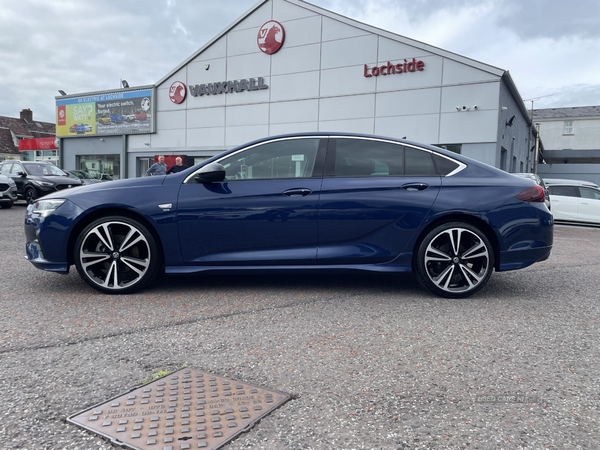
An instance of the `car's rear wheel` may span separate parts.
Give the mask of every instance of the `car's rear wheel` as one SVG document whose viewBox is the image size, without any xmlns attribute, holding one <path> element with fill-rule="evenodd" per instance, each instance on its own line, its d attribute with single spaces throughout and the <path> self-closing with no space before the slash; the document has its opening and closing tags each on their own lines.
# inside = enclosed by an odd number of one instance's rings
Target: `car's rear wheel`
<svg viewBox="0 0 600 450">
<path fill-rule="evenodd" d="M 28 204 L 30 204 L 36 201 L 38 197 L 38 194 L 35 188 L 31 186 L 30 186 L 25 189 L 24 196 L 27 203 Z"/>
<path fill-rule="evenodd" d="M 421 285 L 436 294 L 448 298 L 462 298 L 467 297 L 477 292 L 485 286 L 493 271 L 495 255 L 491 244 L 483 232 L 470 224 L 459 222 L 452 222 L 440 225 L 428 233 L 421 242 L 417 250 L 415 264 L 416 276 Z"/>
<path fill-rule="evenodd" d="M 80 276 L 92 287 L 102 292 L 112 294 L 125 294 L 134 292 L 141 289 L 154 279 L 160 267 L 160 257 L 157 245 L 152 235 L 144 225 L 131 218 L 118 216 L 109 216 L 95 221 L 86 227 L 77 239 L 74 251 L 74 261 Z"/>
<path fill-rule="evenodd" d="M 12 208 L 13 204 L 13 202 L 11 201 L 9 202 L 5 202 L 0 204 L 0 207 L 3 209 L 8 209 Z"/>
</svg>

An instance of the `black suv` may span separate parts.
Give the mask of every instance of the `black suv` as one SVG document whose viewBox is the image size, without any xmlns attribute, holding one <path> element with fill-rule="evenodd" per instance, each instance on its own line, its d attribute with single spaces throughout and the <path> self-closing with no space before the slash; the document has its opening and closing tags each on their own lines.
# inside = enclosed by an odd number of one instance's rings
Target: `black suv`
<svg viewBox="0 0 600 450">
<path fill-rule="evenodd" d="M 18 197 L 27 201 L 27 203 L 32 203 L 38 198 L 53 192 L 82 185 L 81 180 L 69 177 L 67 173 L 52 164 L 53 163 L 38 161 L 34 162 L 16 161 L 7 160 L 0 163 L 0 173 L 13 179 L 17 186 Z"/>
</svg>

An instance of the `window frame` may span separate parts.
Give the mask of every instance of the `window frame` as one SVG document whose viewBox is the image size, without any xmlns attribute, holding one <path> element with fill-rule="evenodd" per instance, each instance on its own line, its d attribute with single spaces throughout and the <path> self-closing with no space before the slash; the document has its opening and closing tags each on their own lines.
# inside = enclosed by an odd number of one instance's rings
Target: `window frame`
<svg viewBox="0 0 600 450">
<path fill-rule="evenodd" d="M 566 120 L 564 121 L 563 122 L 563 135 L 573 135 L 574 133 L 574 121 L 572 120 Z"/>
</svg>

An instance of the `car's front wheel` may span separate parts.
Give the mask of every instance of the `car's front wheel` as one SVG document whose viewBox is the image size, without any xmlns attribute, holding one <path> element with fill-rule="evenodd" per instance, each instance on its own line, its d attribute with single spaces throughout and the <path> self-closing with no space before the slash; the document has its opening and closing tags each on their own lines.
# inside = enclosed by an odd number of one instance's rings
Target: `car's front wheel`
<svg viewBox="0 0 600 450">
<path fill-rule="evenodd" d="M 12 208 L 13 204 L 13 203 L 11 200 L 10 202 L 0 203 L 0 207 L 3 209 L 8 209 Z"/>
<path fill-rule="evenodd" d="M 436 294 L 448 298 L 462 298 L 467 297 L 477 292 L 485 286 L 491 276 L 494 266 L 494 250 L 488 239 L 483 232 L 476 227 L 466 223 L 458 222 L 452 222 L 443 224 L 430 231 L 421 242 L 417 250 L 415 264 L 416 276 L 421 285 Z"/>
<path fill-rule="evenodd" d="M 109 216 L 95 221 L 88 225 L 77 239 L 74 251 L 74 261 L 80 275 L 87 284 L 104 293 L 115 294 L 126 294 L 140 290 L 153 280 L 159 270 L 161 262 L 157 245 L 152 235 L 144 225 L 131 218 L 118 216 Z"/>
<path fill-rule="evenodd" d="M 39 197 L 37 192 L 35 188 L 31 186 L 30 186 L 25 189 L 24 194 L 25 199 L 28 205 L 29 204 L 34 203 L 37 199 Z"/>
</svg>

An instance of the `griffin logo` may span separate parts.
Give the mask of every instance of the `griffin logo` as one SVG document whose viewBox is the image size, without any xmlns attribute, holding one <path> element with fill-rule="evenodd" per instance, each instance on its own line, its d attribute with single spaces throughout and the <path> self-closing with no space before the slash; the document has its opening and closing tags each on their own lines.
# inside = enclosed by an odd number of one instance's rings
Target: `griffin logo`
<svg viewBox="0 0 600 450">
<path fill-rule="evenodd" d="M 278 21 L 271 20 L 262 25 L 258 32 L 257 39 L 257 45 L 261 51 L 269 55 L 276 53 L 283 45 L 285 34 L 283 26 Z"/>
<path fill-rule="evenodd" d="M 179 81 L 174 81 L 169 90 L 169 97 L 171 101 L 176 104 L 179 104 L 183 102 L 186 96 L 186 87 L 184 83 Z"/>
</svg>

